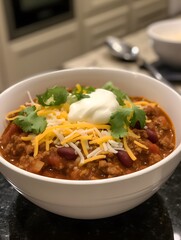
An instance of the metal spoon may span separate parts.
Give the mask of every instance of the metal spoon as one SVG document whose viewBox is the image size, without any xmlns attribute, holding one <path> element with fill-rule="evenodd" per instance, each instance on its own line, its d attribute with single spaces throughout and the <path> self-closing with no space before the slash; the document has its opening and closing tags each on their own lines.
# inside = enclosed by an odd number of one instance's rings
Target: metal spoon
<svg viewBox="0 0 181 240">
<path fill-rule="evenodd" d="M 115 37 L 111 36 L 108 36 L 105 42 L 109 48 L 112 55 L 124 61 L 131 62 L 136 62 L 139 66 L 140 68 L 144 68 L 149 71 L 149 72 L 153 77 L 162 82 L 172 87 L 173 87 L 173 85 L 159 73 L 155 67 L 147 62 L 142 58 L 140 57 L 139 52 L 139 48 L 136 46 L 132 46 L 128 44 L 123 42 L 119 39 Z"/>
</svg>

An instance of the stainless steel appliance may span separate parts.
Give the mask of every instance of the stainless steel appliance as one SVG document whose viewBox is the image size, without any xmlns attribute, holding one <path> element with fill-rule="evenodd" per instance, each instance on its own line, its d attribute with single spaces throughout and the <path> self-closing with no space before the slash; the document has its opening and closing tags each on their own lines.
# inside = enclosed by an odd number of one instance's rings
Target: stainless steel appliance
<svg viewBox="0 0 181 240">
<path fill-rule="evenodd" d="M 3 0 L 4 2 L 5 9 L 8 27 L 9 33 L 9 39 L 13 39 L 41 29 L 51 25 L 59 23 L 69 19 L 73 18 L 74 14 L 73 7 L 73 0 L 16 0 Z"/>
</svg>

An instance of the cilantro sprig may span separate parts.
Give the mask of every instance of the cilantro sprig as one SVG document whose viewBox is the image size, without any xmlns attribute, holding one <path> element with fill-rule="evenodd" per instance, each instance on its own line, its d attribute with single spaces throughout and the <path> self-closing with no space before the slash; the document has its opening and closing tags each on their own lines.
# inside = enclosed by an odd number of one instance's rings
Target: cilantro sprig
<svg viewBox="0 0 181 240">
<path fill-rule="evenodd" d="M 74 90 L 73 88 L 71 93 L 72 97 L 76 100 L 74 101 L 78 101 L 84 98 L 88 98 L 91 96 L 87 95 L 95 91 L 95 88 L 90 86 L 86 86 L 86 87 L 79 85 L 79 88 L 75 87 Z"/>
<path fill-rule="evenodd" d="M 115 86 L 114 86 L 112 82 L 107 82 L 103 87 L 103 88 L 112 92 L 116 97 L 120 105 L 120 107 L 117 111 L 112 114 L 109 123 L 111 125 L 111 129 L 112 135 L 115 138 L 121 138 L 127 135 L 128 133 L 129 127 L 135 127 L 136 123 L 139 122 L 141 128 L 143 128 L 145 124 L 146 119 L 146 115 L 144 111 L 135 105 L 131 101 L 127 94 Z M 130 102 L 131 107 L 127 107 L 125 104 L 125 100 Z"/>
<path fill-rule="evenodd" d="M 129 100 L 129 99 L 128 95 L 115 86 L 114 86 L 112 82 L 107 82 L 103 87 L 104 89 L 110 91 L 115 94 L 116 97 L 118 102 L 121 106 L 124 105 L 124 100 Z"/>
<path fill-rule="evenodd" d="M 65 87 L 61 87 L 55 86 L 55 87 L 47 89 L 47 91 L 40 95 L 37 95 L 38 103 L 42 105 L 43 106 L 57 106 L 66 102 L 67 100 L 68 94 L 69 94 Z"/>
<path fill-rule="evenodd" d="M 47 122 L 45 117 L 39 116 L 37 114 L 36 107 L 34 106 L 30 106 L 19 112 L 18 116 L 13 120 L 13 124 L 14 123 L 18 126 L 25 132 L 30 132 L 36 134 L 38 134 L 44 131 L 47 125 Z"/>
<path fill-rule="evenodd" d="M 131 119 L 130 122 L 131 127 L 135 127 L 136 123 L 139 122 L 141 128 L 143 128 L 145 125 L 146 119 L 146 115 L 145 111 L 140 108 L 137 106 L 133 104 L 132 107 L 133 114 Z"/>
<path fill-rule="evenodd" d="M 128 131 L 128 127 L 130 124 L 128 119 L 132 111 L 130 108 L 120 108 L 120 109 L 113 113 L 111 117 L 109 122 L 111 126 L 111 132 L 113 137 L 117 139 L 126 136 Z"/>
<path fill-rule="evenodd" d="M 140 127 L 142 128 L 145 126 L 146 116 L 145 111 L 141 109 L 133 104 L 131 108 L 125 107 L 121 107 L 115 112 L 112 115 L 109 122 L 111 126 L 111 132 L 113 137 L 116 138 L 116 139 L 125 137 L 128 133 L 129 127 L 134 127 L 138 121 L 140 123 Z"/>
</svg>

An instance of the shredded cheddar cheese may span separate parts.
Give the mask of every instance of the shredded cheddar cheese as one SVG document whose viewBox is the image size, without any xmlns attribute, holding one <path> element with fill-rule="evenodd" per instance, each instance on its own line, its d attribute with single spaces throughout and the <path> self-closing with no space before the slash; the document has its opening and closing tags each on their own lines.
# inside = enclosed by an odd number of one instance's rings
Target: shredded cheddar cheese
<svg viewBox="0 0 181 240">
<path fill-rule="evenodd" d="M 158 104 L 154 102 L 149 102 L 145 100 L 143 101 L 138 101 L 134 102 L 135 105 L 144 106 L 149 106 L 149 105 L 154 107 L 155 106 Z"/>
<path fill-rule="evenodd" d="M 133 152 L 128 145 L 127 141 L 127 137 L 130 137 L 134 139 L 134 144 L 144 149 L 149 149 L 145 145 L 139 142 L 140 136 L 136 134 L 128 127 L 128 136 L 121 139 L 114 139 L 111 133 L 111 128 L 109 124 L 96 124 L 85 122 L 68 122 L 68 115 L 71 104 L 65 103 L 59 106 L 53 107 L 42 106 L 36 103 L 32 98 L 28 91 L 28 94 L 30 101 L 29 105 L 33 105 L 36 107 L 37 115 L 40 116 L 45 117 L 47 121 L 47 125 L 45 130 L 41 133 L 37 135 L 31 134 L 20 138 L 24 141 L 31 141 L 34 148 L 34 158 L 39 154 L 39 149 L 41 144 L 45 144 L 46 151 L 49 151 L 52 143 L 57 147 L 68 146 L 72 147 L 75 151 L 77 155 L 77 159 L 79 160 L 79 165 L 82 166 L 90 162 L 107 158 L 107 155 L 111 153 L 116 154 L 120 150 L 125 150 L 133 161 L 137 159 Z M 11 121 L 15 119 L 17 114 L 21 111 L 27 107 L 25 105 L 21 105 L 17 110 L 12 111 L 7 114 L 6 119 Z M 142 106 L 149 105 L 155 105 L 157 104 L 145 101 L 138 101 L 133 104 Z M 76 91 L 79 93 L 83 91 L 82 87 L 78 83 L 76 86 Z M 124 100 L 126 107 L 132 107 L 132 103 L 130 101 Z"/>
<path fill-rule="evenodd" d="M 123 145 L 121 141 L 115 141 L 110 132 L 110 126 L 106 124 L 93 124 L 85 122 L 70 123 L 67 120 L 67 113 L 65 109 L 69 107 L 64 105 L 64 109 L 59 110 L 55 108 L 40 108 L 37 115 L 47 116 L 48 125 L 44 132 L 36 136 L 36 135 L 29 134 L 28 136 L 22 138 L 23 141 L 32 141 L 34 148 L 34 157 L 38 156 L 39 148 L 40 144 L 45 143 L 45 148 L 47 152 L 50 148 L 50 144 L 54 142 L 58 145 L 65 146 L 71 146 L 75 150 L 77 154 L 80 159 L 80 167 L 89 162 L 106 158 L 107 154 L 112 153 L 116 154 L 119 149 L 125 149 L 133 161 L 137 159 L 136 158 L 127 143 L 126 138 L 123 138 Z M 129 131 L 129 135 L 137 139 L 141 138 L 134 133 L 130 128 Z M 24 106 L 21 106 L 21 108 L 9 113 L 8 116 L 10 116 L 24 109 Z M 58 122 L 57 119 L 59 119 L 63 114 L 66 119 L 63 121 Z M 136 140 L 133 142 L 141 147 L 147 148 Z M 90 146 L 97 145 L 97 148 L 90 152 Z"/>
<path fill-rule="evenodd" d="M 15 115 L 26 108 L 24 105 L 21 105 L 19 108 L 8 113 L 6 117 L 6 120 L 11 121 L 15 119 L 17 117 Z"/>
<path fill-rule="evenodd" d="M 97 139 L 90 141 L 90 144 L 96 144 L 94 143 L 100 144 L 104 142 L 107 142 L 109 140 L 113 140 L 113 137 L 111 136 L 105 136 L 101 137 Z"/>
<path fill-rule="evenodd" d="M 106 157 L 106 155 L 98 155 L 87 159 L 82 163 L 79 165 L 81 166 L 89 162 L 95 161 L 96 160 L 105 159 Z"/>
<path fill-rule="evenodd" d="M 136 159 L 136 157 L 133 153 L 129 147 L 127 143 L 126 137 L 124 137 L 123 140 L 124 147 L 128 154 L 131 158 L 134 162 Z"/>
<path fill-rule="evenodd" d="M 147 149 L 149 148 L 145 145 L 135 140 L 134 139 L 134 143 L 138 146 L 145 149 Z"/>
<path fill-rule="evenodd" d="M 140 136 L 135 134 L 129 127 L 128 131 L 128 135 L 138 139 L 139 137 L 140 139 Z"/>
<path fill-rule="evenodd" d="M 88 141 L 84 139 L 81 139 L 80 143 L 81 141 L 81 147 L 82 145 L 83 152 L 85 155 L 86 157 L 88 154 L 88 147 L 89 149 L 88 145 Z"/>
</svg>

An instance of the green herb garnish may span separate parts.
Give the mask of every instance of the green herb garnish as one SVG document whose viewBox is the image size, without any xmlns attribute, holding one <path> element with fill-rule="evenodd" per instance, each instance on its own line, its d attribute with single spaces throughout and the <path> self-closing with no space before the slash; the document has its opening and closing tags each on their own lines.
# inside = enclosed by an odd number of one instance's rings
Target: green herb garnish
<svg viewBox="0 0 181 240">
<path fill-rule="evenodd" d="M 143 128 L 145 125 L 146 119 L 146 115 L 145 111 L 141 109 L 135 105 L 133 103 L 132 107 L 133 113 L 130 124 L 132 126 L 130 127 L 135 127 L 136 123 L 139 122 L 141 128 Z"/>
<path fill-rule="evenodd" d="M 105 89 L 112 92 L 116 95 L 117 100 L 122 107 L 124 104 L 124 100 L 129 100 L 129 98 L 127 94 L 122 91 L 118 88 L 114 86 L 112 82 L 107 82 L 103 87 L 103 89 Z"/>
<path fill-rule="evenodd" d="M 78 101 L 84 98 L 88 98 L 91 96 L 87 95 L 95 91 L 95 88 L 94 88 L 90 86 L 84 87 L 79 85 L 79 87 L 74 88 L 71 93 L 71 96 L 72 102 Z"/>
<path fill-rule="evenodd" d="M 19 115 L 13 120 L 13 124 L 14 123 L 18 126 L 25 132 L 31 132 L 35 134 L 38 134 L 44 131 L 47 125 L 47 122 L 45 117 L 38 116 L 36 111 L 36 107 L 35 106 L 31 106 L 24 109 L 23 111 L 19 112 Z"/>
<path fill-rule="evenodd" d="M 130 115 L 132 114 L 132 110 L 129 108 L 120 108 L 119 110 L 113 113 L 111 117 L 109 122 L 111 126 L 111 133 L 113 137 L 117 139 L 126 136 L 128 131 L 128 126 L 130 125 L 129 120 L 128 121 Z"/>
<path fill-rule="evenodd" d="M 66 102 L 67 101 L 67 97 L 69 93 L 68 92 L 65 88 L 66 87 L 55 87 L 48 89 L 46 92 L 41 95 L 37 95 L 38 101 L 38 103 L 44 106 L 57 106 Z"/>
<path fill-rule="evenodd" d="M 117 139 L 126 136 L 128 133 L 129 127 L 134 127 L 137 122 L 141 123 L 140 124 L 141 129 L 142 128 L 145 126 L 146 116 L 144 111 L 133 104 L 131 108 L 123 107 L 119 108 L 116 112 L 115 111 L 112 115 L 109 122 L 111 126 L 111 132 L 113 137 Z"/>
</svg>

